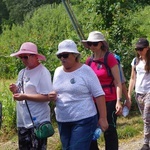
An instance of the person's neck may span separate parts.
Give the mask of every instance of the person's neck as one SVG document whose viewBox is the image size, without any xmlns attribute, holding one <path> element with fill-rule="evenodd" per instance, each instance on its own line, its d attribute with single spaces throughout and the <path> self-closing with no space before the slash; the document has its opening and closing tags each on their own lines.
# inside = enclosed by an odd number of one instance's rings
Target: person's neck
<svg viewBox="0 0 150 150">
<path fill-rule="evenodd" d="M 72 72 L 76 70 L 82 66 L 82 63 L 78 62 L 76 63 L 75 64 L 75 65 L 71 67 L 65 68 L 64 66 L 64 71 L 67 72 Z"/>
<path fill-rule="evenodd" d="M 146 59 L 146 57 L 145 56 L 141 56 L 139 57 L 140 59 L 145 61 Z"/>
<path fill-rule="evenodd" d="M 94 59 L 96 60 L 104 57 L 104 56 L 106 52 L 101 50 L 100 51 L 94 52 Z"/>
<path fill-rule="evenodd" d="M 36 68 L 40 63 L 39 62 L 31 66 L 30 66 L 25 67 L 29 70 Z"/>
</svg>

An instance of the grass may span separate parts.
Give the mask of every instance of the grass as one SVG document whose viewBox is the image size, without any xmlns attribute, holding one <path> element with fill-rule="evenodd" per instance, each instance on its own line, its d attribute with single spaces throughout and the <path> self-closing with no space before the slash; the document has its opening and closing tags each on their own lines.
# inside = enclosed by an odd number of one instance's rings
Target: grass
<svg viewBox="0 0 150 150">
<path fill-rule="evenodd" d="M 10 83 L 14 83 L 14 80 L 9 80 L 1 79 L 0 82 L 0 93 L 2 93 L 0 96 L 0 101 L 2 102 L 3 110 L 2 121 L 3 119 L 2 126 L 0 132 L 0 142 L 5 142 L 11 139 L 13 141 L 17 141 L 16 135 L 16 117 L 15 102 L 13 101 L 11 92 L 9 90 L 9 85 Z M 134 108 L 132 108 L 130 113 L 126 118 L 122 116 L 119 116 L 117 122 L 117 130 L 118 132 L 119 142 L 121 142 L 125 140 L 130 139 L 137 136 L 142 135 L 143 129 L 143 122 L 141 117 L 136 106 L 131 106 Z M 56 122 L 55 123 L 54 114 L 53 116 L 53 122 L 52 122 L 56 132 L 55 133 L 52 137 L 49 138 L 48 143 L 48 147 L 51 149 L 57 150 L 61 150 L 61 146 Z M 100 139 L 99 137 L 98 143 L 103 146 L 104 144 L 104 139 L 103 134 Z"/>
<path fill-rule="evenodd" d="M 128 118 L 124 118 L 122 117 L 118 119 L 118 135 L 119 139 L 124 139 L 131 138 L 140 134 L 141 134 L 141 133 L 143 130 L 143 123 L 142 119 L 140 115 L 136 116 L 134 116 L 130 115 Z"/>
<path fill-rule="evenodd" d="M 12 100 L 12 95 L 10 91 L 9 90 L 9 85 L 11 82 L 15 82 L 13 80 L 9 80 L 1 79 L 0 82 L 0 93 L 3 93 L 0 96 L 0 100 L 2 103 L 2 124 L 0 132 L 0 137 L 1 135 L 0 141 L 4 141 L 9 139 L 11 135 L 13 135 L 16 131 L 16 120 L 15 122 L 16 118 L 15 103 L 13 99 Z"/>
<path fill-rule="evenodd" d="M 127 117 L 119 116 L 117 120 L 117 129 L 119 141 L 120 143 L 128 139 L 128 140 L 134 138 L 135 138 L 142 135 L 143 129 L 143 122 L 141 116 L 138 111 L 134 112 L 135 111 L 131 111 L 129 115 Z M 102 135 L 98 141 L 99 144 L 103 146 L 104 146 L 104 136 Z"/>
</svg>

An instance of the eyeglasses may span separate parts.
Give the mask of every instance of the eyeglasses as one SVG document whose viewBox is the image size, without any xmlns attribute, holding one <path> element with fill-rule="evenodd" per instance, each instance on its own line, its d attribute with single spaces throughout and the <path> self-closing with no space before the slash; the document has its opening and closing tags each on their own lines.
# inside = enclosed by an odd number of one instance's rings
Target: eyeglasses
<svg viewBox="0 0 150 150">
<path fill-rule="evenodd" d="M 31 55 L 28 55 L 24 56 L 19 56 L 20 59 L 23 59 L 28 60 Z"/>
<path fill-rule="evenodd" d="M 136 51 L 143 51 L 144 48 L 135 48 Z"/>
<path fill-rule="evenodd" d="M 65 59 L 69 57 L 69 53 L 64 53 L 66 54 L 59 54 L 57 55 L 58 59 L 61 59 L 61 57 L 65 58 Z"/>
<path fill-rule="evenodd" d="M 95 46 L 98 46 L 98 43 L 100 42 L 87 42 L 88 47 L 89 46 L 93 46 L 91 45 Z"/>
</svg>

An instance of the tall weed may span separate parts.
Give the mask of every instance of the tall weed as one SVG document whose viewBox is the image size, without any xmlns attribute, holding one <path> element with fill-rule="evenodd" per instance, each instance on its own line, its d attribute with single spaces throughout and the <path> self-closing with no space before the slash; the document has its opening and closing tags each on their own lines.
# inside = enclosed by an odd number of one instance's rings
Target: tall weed
<svg viewBox="0 0 150 150">
<path fill-rule="evenodd" d="M 6 140 L 9 136 L 13 135 L 16 130 L 16 114 L 15 103 L 12 97 L 12 95 L 10 91 L 9 90 L 9 84 L 14 81 L 10 80 L 2 79 L 0 81 L 0 88 L 1 86 L 0 91 L 1 95 L 0 96 L 0 100 L 2 103 L 2 124 L 0 132 L 0 135 L 5 135 Z"/>
</svg>

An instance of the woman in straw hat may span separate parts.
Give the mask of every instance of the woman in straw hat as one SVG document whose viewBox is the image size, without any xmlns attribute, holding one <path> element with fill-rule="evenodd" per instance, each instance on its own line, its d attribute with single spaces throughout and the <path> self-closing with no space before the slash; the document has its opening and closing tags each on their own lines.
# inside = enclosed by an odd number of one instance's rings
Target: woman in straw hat
<svg viewBox="0 0 150 150">
<path fill-rule="evenodd" d="M 97 63 L 99 61 L 104 62 L 104 57 L 107 52 L 109 49 L 108 45 L 102 33 L 98 31 L 94 31 L 89 33 L 88 39 L 82 41 L 85 47 L 90 49 L 91 50 L 93 54 L 93 58 L 91 63 L 90 66 L 94 71 L 99 79 L 100 82 L 105 93 L 106 104 L 107 112 L 107 120 L 109 125 L 108 130 L 104 131 L 105 145 L 105 149 L 108 150 L 118 150 L 118 137 L 116 127 L 117 116 L 121 114 L 122 114 L 122 107 L 121 103 L 122 93 L 122 85 L 121 83 L 119 70 L 118 63 L 116 59 L 112 53 L 109 53 L 106 61 L 111 71 L 112 75 L 108 75 L 108 71 L 106 66 L 102 62 L 101 64 Z M 92 141 L 91 148 L 91 150 L 97 150 L 99 149 L 97 143 L 97 141 Z M 86 62 L 88 65 L 89 59 L 89 57 Z"/>
<path fill-rule="evenodd" d="M 106 115 L 106 107 L 105 102 L 104 93 L 99 82 L 97 77 L 93 71 L 90 67 L 84 64 L 80 63 L 80 54 L 74 41 L 70 40 L 65 40 L 58 44 L 58 50 L 56 54 L 59 60 L 61 61 L 62 65 L 55 70 L 54 76 L 53 85 L 55 92 L 51 92 L 49 95 L 50 98 L 56 98 L 56 106 L 55 111 L 56 115 L 56 119 L 58 123 L 58 127 L 62 144 L 62 150 L 89 150 L 93 135 L 98 123 L 104 132 L 108 126 Z M 98 120 L 97 116 L 97 112 L 93 101 L 93 97 L 95 97 L 98 108 L 100 115 Z"/>
<path fill-rule="evenodd" d="M 19 51 L 15 53 L 11 54 L 11 56 L 14 56 L 20 59 L 25 66 L 25 68 L 20 71 L 18 77 L 17 83 L 15 84 L 11 84 L 9 88 L 12 93 L 13 93 L 13 97 L 17 104 L 16 109 L 17 107 L 17 117 L 18 137 L 18 141 L 19 149 L 22 150 L 29 150 L 33 149 L 46 150 L 47 140 L 47 138 L 43 139 L 38 139 L 38 138 L 34 136 L 34 129 L 32 120 L 36 121 L 39 124 L 46 121 L 50 121 L 50 113 L 49 100 L 47 96 L 47 95 L 51 90 L 52 92 L 51 76 L 50 72 L 39 62 L 46 60 L 45 56 L 38 53 L 37 47 L 34 43 L 28 42 L 24 42 L 21 46 Z M 31 113 L 31 117 L 30 115 L 29 113 Z"/>
</svg>

